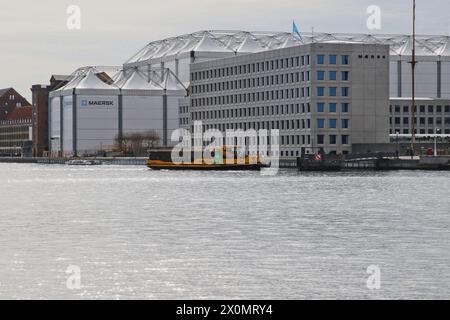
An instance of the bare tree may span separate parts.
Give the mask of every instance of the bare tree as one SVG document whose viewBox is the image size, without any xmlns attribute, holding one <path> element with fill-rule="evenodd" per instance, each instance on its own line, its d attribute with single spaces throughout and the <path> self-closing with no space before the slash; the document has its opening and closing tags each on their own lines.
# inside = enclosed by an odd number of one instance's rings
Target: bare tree
<svg viewBox="0 0 450 320">
<path fill-rule="evenodd" d="M 159 146 L 161 138 L 159 134 L 154 130 L 149 130 L 144 133 L 144 141 L 143 141 L 147 148 L 154 148 L 158 146 Z"/>
<path fill-rule="evenodd" d="M 158 146 L 160 142 L 161 138 L 157 132 L 153 130 L 150 130 L 143 133 L 137 132 L 132 132 L 123 134 L 122 137 L 116 136 L 115 141 L 117 147 L 121 152 L 126 153 L 131 152 L 135 156 L 146 156 L 148 149 L 154 148 Z"/>
</svg>

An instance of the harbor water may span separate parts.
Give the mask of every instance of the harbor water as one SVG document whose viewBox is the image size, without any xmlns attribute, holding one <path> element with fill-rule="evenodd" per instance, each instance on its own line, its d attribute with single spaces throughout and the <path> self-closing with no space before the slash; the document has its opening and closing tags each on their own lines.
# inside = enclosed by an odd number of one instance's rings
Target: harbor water
<svg viewBox="0 0 450 320">
<path fill-rule="evenodd" d="M 450 299 L 450 172 L 378 172 L 302 173 L 288 169 L 273 177 L 265 177 L 255 172 L 154 172 L 139 166 L 113 166 L 75 167 L 60 165 L 17 164 L 0 164 L 0 299 L 352 299 Z M 379 289 L 368 286 L 369 266 L 379 269 Z M 70 285 L 74 270 L 77 276 L 74 287 Z"/>
</svg>

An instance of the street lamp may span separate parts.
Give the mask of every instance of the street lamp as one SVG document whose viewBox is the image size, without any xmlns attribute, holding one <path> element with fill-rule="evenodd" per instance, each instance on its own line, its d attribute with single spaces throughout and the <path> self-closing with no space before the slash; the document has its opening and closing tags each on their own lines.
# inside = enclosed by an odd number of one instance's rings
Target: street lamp
<svg viewBox="0 0 450 320">
<path fill-rule="evenodd" d="M 438 156 L 437 147 L 437 141 L 438 135 L 441 130 L 437 128 L 435 128 L 434 146 L 434 157 L 437 157 Z"/>
</svg>

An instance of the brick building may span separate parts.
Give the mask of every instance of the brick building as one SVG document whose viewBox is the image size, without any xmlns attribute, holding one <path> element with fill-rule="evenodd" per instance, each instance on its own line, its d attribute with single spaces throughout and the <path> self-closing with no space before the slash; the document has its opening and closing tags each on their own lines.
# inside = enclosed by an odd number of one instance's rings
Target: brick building
<svg viewBox="0 0 450 320">
<path fill-rule="evenodd" d="M 0 156 L 31 156 L 32 122 L 32 107 L 30 106 L 21 107 L 17 106 L 10 111 L 7 116 L 0 120 Z"/>
<path fill-rule="evenodd" d="M 32 93 L 32 106 L 33 110 L 32 113 L 33 139 L 33 156 L 42 157 L 45 152 L 49 150 L 49 138 L 48 133 L 49 129 L 48 124 L 49 119 L 48 108 L 49 92 L 59 88 L 68 83 L 72 76 L 62 75 L 53 75 L 50 80 L 50 85 L 33 85 L 31 89 Z"/>
<path fill-rule="evenodd" d="M 18 92 L 12 88 L 8 88 L 4 89 L 0 89 L 0 120 L 5 120 L 8 116 L 15 108 L 20 107 L 30 106 L 30 103 L 22 96 Z"/>
</svg>

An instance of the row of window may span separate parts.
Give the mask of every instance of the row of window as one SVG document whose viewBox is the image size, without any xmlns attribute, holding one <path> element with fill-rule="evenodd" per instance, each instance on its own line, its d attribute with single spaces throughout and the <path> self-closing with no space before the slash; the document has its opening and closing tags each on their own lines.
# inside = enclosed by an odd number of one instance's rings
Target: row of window
<svg viewBox="0 0 450 320">
<path fill-rule="evenodd" d="M 244 108 L 228 109 L 224 109 L 204 111 L 200 111 L 192 112 L 192 116 L 193 120 L 208 119 L 225 119 L 243 117 L 273 116 L 287 115 L 294 114 L 302 114 L 311 113 L 311 107 L 309 103 L 304 103 L 300 104 L 293 104 L 279 105 L 256 107 Z M 350 104 L 342 104 L 343 110 L 348 110 Z"/>
<path fill-rule="evenodd" d="M 445 125 L 450 125 L 450 117 L 443 118 L 441 117 L 433 118 L 435 117 L 430 117 L 426 118 L 424 117 L 420 117 L 419 120 L 419 125 L 427 125 L 425 124 L 432 125 L 436 124 L 441 126 L 444 122 Z M 409 117 L 402 117 L 404 118 L 399 117 L 391 118 L 393 117 L 390 118 L 390 123 L 392 124 L 401 125 L 399 124 L 409 125 L 411 121 Z"/>
<path fill-rule="evenodd" d="M 328 129 L 337 129 L 338 119 L 332 118 L 334 119 L 328 119 Z M 325 129 L 326 127 L 326 119 L 317 119 L 317 128 L 320 129 Z M 348 129 L 349 127 L 349 119 L 341 119 L 341 129 Z"/>
<path fill-rule="evenodd" d="M 225 105 L 247 103 L 266 101 L 283 100 L 306 98 L 309 98 L 311 94 L 309 86 L 305 88 L 295 88 L 280 90 L 265 91 L 259 92 L 217 96 L 200 98 L 192 98 L 192 106 L 195 107 L 210 106 Z M 348 94 L 348 90 L 344 91 Z"/>
<path fill-rule="evenodd" d="M 250 78 L 237 80 L 203 84 L 197 85 L 192 85 L 191 89 L 193 94 L 207 93 L 212 92 L 218 92 L 230 90 L 239 90 L 257 88 L 263 87 L 298 83 L 303 82 L 310 82 L 310 71 L 290 73 L 269 76 Z"/>
<path fill-rule="evenodd" d="M 267 145 L 270 146 L 277 142 L 281 146 L 309 146 L 313 144 L 311 135 L 284 135 L 280 136 L 278 141 L 273 137 L 267 137 Z M 328 135 L 323 135 L 319 134 L 321 135 L 317 135 L 315 144 L 322 146 L 326 144 L 333 145 L 341 144 L 344 145 L 349 145 L 350 139 L 350 135 L 338 135 L 334 134 Z M 254 138 L 246 137 L 245 140 L 245 144 L 248 144 L 249 142 L 254 140 L 260 143 L 260 137 L 252 137 Z M 202 144 L 206 146 L 209 143 L 205 141 L 201 141 Z M 223 143 L 226 144 L 226 141 L 225 137 Z M 205 127 L 203 130 L 207 130 Z"/>
<path fill-rule="evenodd" d="M 447 105 L 443 107 L 442 105 L 436 105 L 438 106 L 430 105 L 426 106 L 424 105 L 420 105 L 417 111 L 420 113 L 426 113 L 427 110 L 429 114 L 430 113 L 442 113 L 443 111 L 446 113 L 450 113 L 450 105 Z M 403 113 L 410 113 L 410 109 L 412 111 L 410 107 L 411 106 L 403 106 L 403 108 L 399 105 L 395 105 L 394 108 L 391 104 L 390 108 L 390 112 L 400 113 L 402 109 Z"/>
<path fill-rule="evenodd" d="M 332 54 L 333 55 L 328 55 L 328 59 L 326 61 L 326 55 L 322 54 L 318 54 L 317 57 L 316 63 L 319 65 L 324 65 L 326 62 L 327 61 L 329 65 L 336 65 L 338 60 L 338 55 Z M 349 56 L 347 55 L 342 55 L 341 58 L 341 64 L 344 65 L 349 65 L 350 61 Z"/>
<path fill-rule="evenodd" d="M 180 106 L 179 109 L 179 113 L 181 114 L 185 114 L 189 113 L 189 107 L 187 106 Z"/>
<path fill-rule="evenodd" d="M 436 133 L 440 134 L 444 133 L 445 134 L 450 134 L 450 129 L 446 129 L 436 132 L 436 129 L 427 129 L 429 130 L 423 129 L 417 129 L 415 130 L 416 134 L 436 134 Z M 412 130 L 406 129 L 400 130 L 402 129 L 390 129 L 390 134 L 409 134 L 413 131 Z"/>
<path fill-rule="evenodd" d="M 348 135 L 322 135 L 317 135 L 317 140 L 316 142 L 318 146 L 327 144 L 331 145 L 335 145 L 339 143 L 343 145 L 349 145 L 350 136 Z"/>
<path fill-rule="evenodd" d="M 329 113 L 337 113 L 337 103 L 328 103 L 328 107 L 326 110 L 326 104 L 322 102 L 318 102 L 320 103 L 317 103 L 317 112 L 320 113 L 328 112 Z M 340 109 L 341 113 L 348 113 L 350 104 L 348 103 L 342 103 L 340 104 L 341 108 Z"/>
<path fill-rule="evenodd" d="M 320 70 L 318 71 L 317 72 L 317 80 L 320 81 L 326 81 L 324 80 L 333 81 L 337 81 L 337 76 L 338 72 L 336 71 L 329 71 L 327 72 Z M 349 81 L 350 73 L 349 71 L 341 71 L 340 74 L 340 80 L 343 81 Z M 328 77 L 326 79 L 326 75 L 327 73 Z"/>
<path fill-rule="evenodd" d="M 224 132 L 227 130 L 252 130 L 250 129 L 259 130 L 306 130 L 311 128 L 311 119 L 298 119 L 296 120 L 285 120 L 269 121 L 247 122 L 226 123 L 214 124 L 206 124 L 202 126 L 204 131 L 213 129 L 218 130 Z"/>
<path fill-rule="evenodd" d="M 374 58 L 381 59 L 386 59 L 386 55 L 376 55 L 378 56 L 372 55 L 367 55 L 369 54 L 363 55 L 361 54 L 357 56 L 359 57 L 357 58 L 361 59 L 365 58 L 366 59 L 376 59 Z"/>
<path fill-rule="evenodd" d="M 328 87 L 328 96 L 332 97 L 336 97 L 337 96 L 338 88 L 339 87 Z M 340 94 L 341 97 L 348 97 L 349 95 L 350 88 L 348 87 L 341 87 Z M 319 97 L 323 97 L 325 96 L 326 88 L 327 87 L 317 87 L 317 96 Z"/>
<path fill-rule="evenodd" d="M 310 55 L 303 56 L 299 56 L 293 57 L 253 63 L 227 67 L 212 69 L 203 71 L 191 72 L 191 81 L 197 81 L 241 75 L 262 72 L 277 70 L 295 67 L 306 66 L 310 66 Z"/>
</svg>

